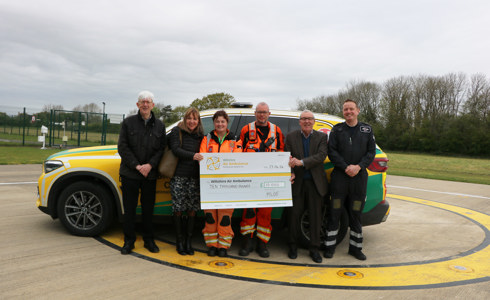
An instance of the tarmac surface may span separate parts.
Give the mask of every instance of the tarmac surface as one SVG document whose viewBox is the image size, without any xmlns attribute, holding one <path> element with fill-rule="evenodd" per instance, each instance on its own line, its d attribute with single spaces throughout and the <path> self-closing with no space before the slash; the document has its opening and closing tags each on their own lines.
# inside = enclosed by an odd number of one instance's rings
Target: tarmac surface
<svg viewBox="0 0 490 300">
<path fill-rule="evenodd" d="M 208 257 L 198 231 L 194 238 L 194 245 L 198 250 L 194 256 L 180 256 L 175 251 L 172 226 L 157 224 L 159 253 L 151 254 L 138 242 L 134 254 L 126 256 L 120 255 L 119 248 L 122 244 L 122 232 L 117 224 L 103 236 L 96 238 L 83 238 L 68 234 L 58 220 L 53 220 L 35 207 L 37 180 L 41 172 L 41 165 L 0 166 L 0 234 L 3 242 L 0 246 L 0 299 L 99 299 L 103 298 L 146 299 L 208 299 L 212 298 L 243 299 L 263 298 L 268 299 L 345 299 L 490 299 L 490 186 L 395 176 L 388 175 L 388 200 L 391 206 L 390 215 L 385 223 L 364 228 L 364 251 L 368 259 L 362 263 L 347 254 L 348 238 L 339 245 L 334 257 L 319 264 L 312 263 L 306 249 L 300 249 L 298 258 L 294 260 L 287 259 L 286 233 L 283 229 L 274 231 L 269 248 L 272 257 L 263 260 L 255 252 L 245 259 L 237 255 L 240 242 L 236 237 L 226 259 Z"/>
</svg>

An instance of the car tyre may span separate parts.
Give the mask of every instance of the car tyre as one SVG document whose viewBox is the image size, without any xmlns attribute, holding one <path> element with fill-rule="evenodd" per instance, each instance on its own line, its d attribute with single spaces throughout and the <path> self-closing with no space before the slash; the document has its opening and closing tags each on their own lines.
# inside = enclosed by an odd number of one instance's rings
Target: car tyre
<svg viewBox="0 0 490 300">
<path fill-rule="evenodd" d="M 309 225 L 308 211 L 309 210 L 305 209 L 301 217 L 300 222 L 300 226 L 299 241 L 302 247 L 307 248 L 309 247 L 309 240 L 310 242 L 309 234 L 310 230 L 309 229 L 310 223 Z M 347 232 L 348 226 L 348 215 L 345 209 L 342 212 L 340 219 L 339 230 L 337 237 L 337 245 L 341 243 L 345 236 Z M 325 236 L 328 218 L 327 213 L 324 207 L 323 214 L 323 219 L 322 226 L 320 234 L 322 243 L 326 238 Z"/>
<path fill-rule="evenodd" d="M 106 230 L 112 223 L 114 213 L 112 197 L 104 187 L 90 182 L 83 181 L 71 184 L 61 192 L 57 205 L 58 216 L 61 222 L 70 233 L 80 236 L 95 236 L 100 234 Z"/>
</svg>

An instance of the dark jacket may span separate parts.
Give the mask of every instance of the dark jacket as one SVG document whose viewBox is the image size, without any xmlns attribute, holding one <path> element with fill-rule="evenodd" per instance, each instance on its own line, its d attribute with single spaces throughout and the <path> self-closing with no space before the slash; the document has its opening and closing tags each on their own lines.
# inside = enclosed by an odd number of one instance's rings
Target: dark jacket
<svg viewBox="0 0 490 300">
<path fill-rule="evenodd" d="M 330 133 L 328 148 L 328 156 L 334 167 L 344 172 L 348 165 L 359 165 L 363 171 L 371 164 L 376 154 L 376 146 L 372 128 L 369 124 L 358 122 L 351 134 L 349 127 L 345 122 L 334 125 Z"/>
<path fill-rule="evenodd" d="M 169 135 L 169 146 L 172 151 L 179 159 L 174 176 L 185 177 L 199 178 L 199 162 L 194 160 L 193 159 L 194 154 L 199 152 L 200 144 L 203 137 L 201 134 L 188 132 L 178 126 L 174 127 Z M 179 130 L 180 132 L 180 138 L 179 135 Z"/>
<path fill-rule="evenodd" d="M 139 112 L 135 115 L 129 116 L 123 121 L 118 142 L 118 152 L 121 158 L 121 162 L 119 174 L 122 176 L 134 179 L 142 179 L 146 178 L 136 169 L 136 165 L 142 165 L 147 163 L 151 164 L 152 168 L 146 179 L 156 179 L 158 176 L 158 165 L 163 153 L 166 143 L 165 126 L 161 120 L 155 118 L 154 114 L 151 112 L 151 118 L 145 126 L 145 122 Z"/>
<path fill-rule="evenodd" d="M 319 194 L 322 196 L 327 195 L 328 183 L 323 164 L 327 156 L 327 146 L 328 136 L 322 132 L 313 130 L 310 136 L 310 154 L 305 158 L 301 130 L 296 130 L 291 132 L 286 136 L 285 147 L 286 152 L 291 152 L 291 156 L 303 161 L 305 166 L 296 167 L 292 170 L 296 176 L 292 188 L 292 194 L 296 196 L 300 194 L 301 188 L 303 181 L 303 176 L 306 170 L 310 170 L 315 185 Z"/>
</svg>

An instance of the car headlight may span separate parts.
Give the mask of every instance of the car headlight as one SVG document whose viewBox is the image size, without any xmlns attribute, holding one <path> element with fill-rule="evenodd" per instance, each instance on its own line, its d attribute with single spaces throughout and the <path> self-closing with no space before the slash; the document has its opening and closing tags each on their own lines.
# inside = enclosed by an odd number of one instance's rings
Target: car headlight
<svg viewBox="0 0 490 300">
<path fill-rule="evenodd" d="M 44 172 L 47 173 L 51 172 L 63 166 L 63 164 L 61 161 L 55 160 L 49 160 L 44 162 Z"/>
</svg>

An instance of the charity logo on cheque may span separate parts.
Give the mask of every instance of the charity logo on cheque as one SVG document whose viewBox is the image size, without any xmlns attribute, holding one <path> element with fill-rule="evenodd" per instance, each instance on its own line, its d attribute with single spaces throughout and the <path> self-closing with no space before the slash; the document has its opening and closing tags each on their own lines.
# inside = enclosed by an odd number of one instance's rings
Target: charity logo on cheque
<svg viewBox="0 0 490 300">
<path fill-rule="evenodd" d="M 207 157 L 206 164 L 207 170 L 219 170 L 221 165 L 221 162 L 219 157 L 209 157 L 208 159 Z"/>
</svg>

